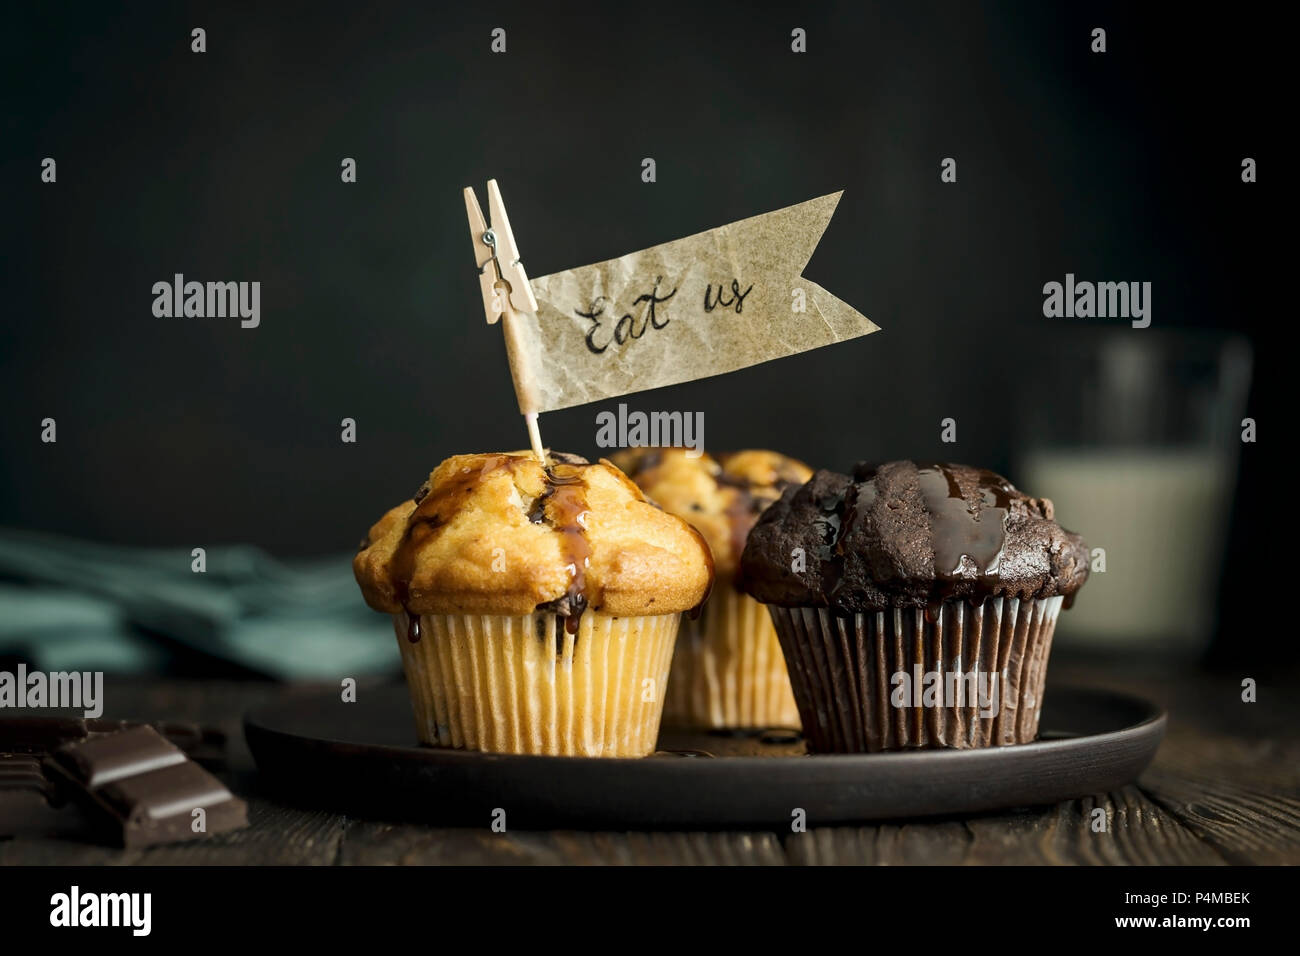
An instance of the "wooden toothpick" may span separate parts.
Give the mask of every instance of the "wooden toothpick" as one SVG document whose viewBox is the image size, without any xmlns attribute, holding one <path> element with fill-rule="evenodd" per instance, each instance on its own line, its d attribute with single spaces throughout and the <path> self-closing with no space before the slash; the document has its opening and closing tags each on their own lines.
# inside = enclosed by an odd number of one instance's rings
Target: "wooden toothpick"
<svg viewBox="0 0 1300 956">
<path fill-rule="evenodd" d="M 546 453 L 543 447 L 538 424 L 538 413 L 525 413 L 525 420 L 529 435 L 532 450 L 534 454 L 544 465 L 549 463 Z"/>
</svg>

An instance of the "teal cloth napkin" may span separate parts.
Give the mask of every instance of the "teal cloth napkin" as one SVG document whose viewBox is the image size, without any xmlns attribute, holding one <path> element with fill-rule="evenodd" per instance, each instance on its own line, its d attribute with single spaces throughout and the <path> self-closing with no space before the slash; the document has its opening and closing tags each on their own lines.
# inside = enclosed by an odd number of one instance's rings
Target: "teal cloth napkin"
<svg viewBox="0 0 1300 956">
<path fill-rule="evenodd" d="M 282 562 L 251 546 L 213 547 L 206 551 L 206 572 L 193 572 L 191 552 L 180 549 L 139 549 L 99 544 L 23 531 L 0 529 L 0 654 L 17 654 L 44 670 L 100 670 L 118 672 L 154 672 L 169 661 L 168 641 L 279 679 L 330 679 L 396 671 L 401 666 L 390 617 L 371 611 L 362 600 L 351 570 L 350 556 Z"/>
</svg>

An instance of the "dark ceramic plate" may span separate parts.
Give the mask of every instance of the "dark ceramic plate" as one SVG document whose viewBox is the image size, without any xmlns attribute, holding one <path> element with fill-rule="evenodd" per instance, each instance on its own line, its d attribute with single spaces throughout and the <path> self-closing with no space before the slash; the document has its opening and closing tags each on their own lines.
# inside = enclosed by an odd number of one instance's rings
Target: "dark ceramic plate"
<svg viewBox="0 0 1300 956">
<path fill-rule="evenodd" d="M 659 745 L 668 752 L 644 759 L 513 756 L 431 749 L 414 745 L 414 723 L 405 686 L 362 688 L 355 703 L 342 703 L 339 690 L 289 697 L 246 715 L 245 734 L 264 780 L 296 802 L 382 818 L 486 826 L 497 808 L 504 809 L 511 828 L 789 827 L 795 808 L 803 808 L 809 826 L 865 820 L 958 814 L 1044 804 L 1110 791 L 1134 780 L 1153 758 L 1165 730 L 1166 715 L 1149 701 L 1105 690 L 1049 687 L 1041 721 L 1042 739 L 1032 744 L 974 750 L 945 750 L 859 755 L 806 755 L 798 735 L 788 731 L 721 734 L 664 732 Z"/>
</svg>

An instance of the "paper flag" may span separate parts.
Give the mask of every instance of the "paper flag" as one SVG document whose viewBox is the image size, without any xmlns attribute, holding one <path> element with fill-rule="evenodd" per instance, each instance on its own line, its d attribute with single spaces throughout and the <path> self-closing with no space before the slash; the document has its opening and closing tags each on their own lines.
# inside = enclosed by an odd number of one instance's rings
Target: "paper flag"
<svg viewBox="0 0 1300 956">
<path fill-rule="evenodd" d="M 613 259 L 533 279 L 530 284 L 539 307 L 536 313 L 516 313 L 510 357 L 523 411 L 544 412 L 714 375 L 875 332 L 878 326 L 802 274 L 843 193 L 838 192 Z"/>
</svg>

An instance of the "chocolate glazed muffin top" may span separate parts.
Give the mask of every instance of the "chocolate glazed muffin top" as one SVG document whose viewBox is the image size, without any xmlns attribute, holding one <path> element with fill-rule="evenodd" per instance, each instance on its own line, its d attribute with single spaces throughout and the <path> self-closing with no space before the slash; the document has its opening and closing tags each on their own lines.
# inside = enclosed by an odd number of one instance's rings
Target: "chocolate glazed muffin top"
<svg viewBox="0 0 1300 956">
<path fill-rule="evenodd" d="M 1063 595 L 1067 608 L 1088 576 L 1088 554 L 1082 538 L 1055 524 L 1051 500 L 1026 496 L 996 472 L 959 465 L 898 461 L 880 465 L 858 464 L 852 477 L 819 469 L 806 484 L 788 490 L 766 510 L 750 534 L 741 565 L 744 590 L 762 602 L 782 606 L 827 607 L 846 612 L 874 611 L 897 607 L 935 607 L 946 599 L 967 599 L 977 604 L 989 597 L 1032 599 Z"/>
</svg>

